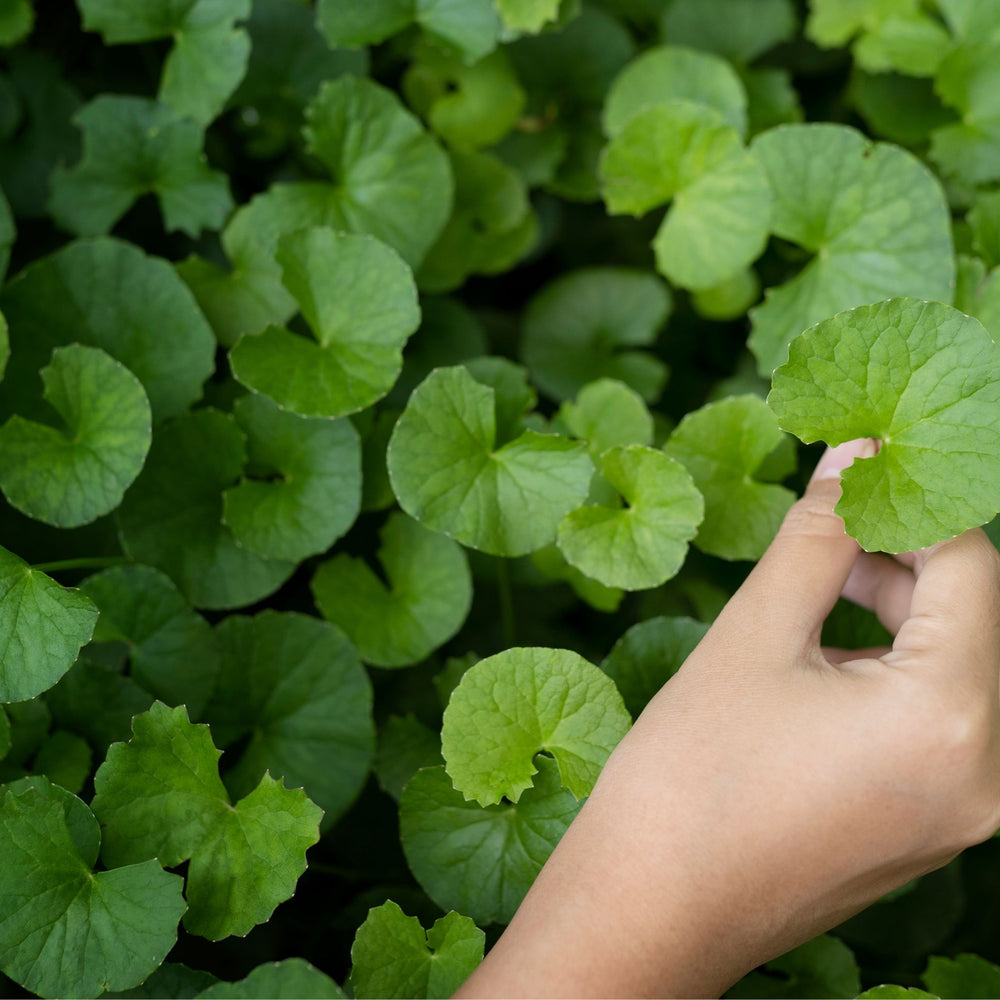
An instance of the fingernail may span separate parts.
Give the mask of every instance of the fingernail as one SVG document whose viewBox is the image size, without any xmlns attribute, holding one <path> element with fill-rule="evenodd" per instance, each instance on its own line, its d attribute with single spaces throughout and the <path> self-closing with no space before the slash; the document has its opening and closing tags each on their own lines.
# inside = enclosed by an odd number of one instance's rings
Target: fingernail
<svg viewBox="0 0 1000 1000">
<path fill-rule="evenodd" d="M 850 466 L 855 459 L 862 459 L 874 457 L 878 451 L 878 446 L 876 440 L 872 438 L 859 438 L 831 448 L 829 446 L 818 463 L 812 476 L 812 481 L 839 478 L 844 469 Z"/>
</svg>

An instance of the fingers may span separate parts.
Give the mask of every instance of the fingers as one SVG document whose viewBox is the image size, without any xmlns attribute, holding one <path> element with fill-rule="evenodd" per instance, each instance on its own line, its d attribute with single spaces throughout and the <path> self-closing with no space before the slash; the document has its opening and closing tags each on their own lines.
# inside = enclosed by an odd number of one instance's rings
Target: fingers
<svg viewBox="0 0 1000 1000">
<path fill-rule="evenodd" d="M 842 593 L 842 597 L 875 613 L 885 628 L 895 635 L 910 615 L 915 579 L 913 572 L 896 559 L 880 554 L 862 552 L 858 554 Z"/>
<path fill-rule="evenodd" d="M 803 498 L 792 507 L 770 547 L 727 607 L 727 612 L 743 620 L 737 624 L 748 633 L 755 632 L 759 624 L 765 624 L 772 635 L 785 637 L 797 645 L 817 645 L 822 624 L 844 587 L 860 549 L 856 541 L 846 534 L 843 522 L 833 511 L 840 494 L 840 472 L 856 458 L 872 457 L 877 451 L 872 439 L 861 439 L 827 450 L 820 462 Z"/>
</svg>

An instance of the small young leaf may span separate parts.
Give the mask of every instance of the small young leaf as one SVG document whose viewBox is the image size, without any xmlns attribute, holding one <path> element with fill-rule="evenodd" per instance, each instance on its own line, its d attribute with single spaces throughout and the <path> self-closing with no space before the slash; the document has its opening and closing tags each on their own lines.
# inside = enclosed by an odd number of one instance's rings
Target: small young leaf
<svg viewBox="0 0 1000 1000">
<path fill-rule="evenodd" d="M 72 667 L 80 649 L 91 638 L 98 615 L 97 609 L 87 597 L 76 590 L 63 587 L 4 548 L 0 548 L 0 703 L 27 701 L 53 686 Z"/>
<path fill-rule="evenodd" d="M 544 864 L 582 805 L 569 791 L 560 787 L 558 770 L 554 762 L 540 756 L 535 784 L 524 792 L 516 804 L 504 803 L 483 808 L 454 789 L 442 765 L 419 770 L 404 788 L 400 802 L 400 839 L 412 872 L 433 901 L 444 910 L 458 909 L 480 924 L 508 923 Z"/>
<path fill-rule="evenodd" d="M 219 229 L 234 205 L 225 175 L 208 167 L 202 148 L 203 131 L 191 120 L 179 117 L 175 111 L 148 99 L 103 93 L 78 112 L 74 120 L 83 133 L 84 156 L 74 168 L 57 167 L 52 176 L 51 213 L 59 225 L 81 236 L 106 234 L 141 195 L 151 192 L 158 197 L 166 228 L 197 237 L 202 229 Z"/>
<path fill-rule="evenodd" d="M 170 579 L 151 567 L 134 565 L 108 569 L 85 579 L 80 588 L 98 607 L 101 615 L 94 633 L 94 642 L 122 642 L 127 643 L 131 677 L 153 696 L 172 706 L 186 704 L 192 715 L 199 715 L 214 689 L 220 666 L 217 641 L 210 625 L 189 606 Z M 127 724 L 123 733 L 115 738 L 128 739 Z M 136 710 L 142 711 L 149 707 L 147 703 Z"/>
<path fill-rule="evenodd" d="M 711 403 L 685 416 L 664 446 L 664 451 L 684 465 L 705 498 L 705 516 L 693 543 L 703 551 L 727 559 L 758 560 L 769 545 L 795 497 L 792 491 L 780 486 L 762 483 L 752 478 L 769 454 L 780 445 L 783 437 L 776 418 L 759 396 L 743 395 Z"/>
<path fill-rule="evenodd" d="M 547 24 L 556 19 L 559 12 L 561 0 L 495 0 L 496 6 L 502 17 L 506 28 L 510 31 L 521 31 L 532 34 L 538 33 Z"/>
<path fill-rule="evenodd" d="M 185 910 L 180 877 L 164 872 L 155 859 L 108 871 L 92 872 L 93 857 L 84 857 L 71 831 L 69 812 L 57 789 L 46 783 L 4 787 L 0 795 L 0 909 L 5 917 L 0 926 L 0 968 L 24 988 L 44 996 L 91 998 L 107 989 L 120 990 L 139 984 L 161 963 L 177 939 L 177 924 Z M 95 820 L 80 802 L 90 821 L 89 841 L 95 850 L 100 837 Z"/>
<path fill-rule="evenodd" d="M 636 719 L 652 698 L 683 664 L 707 632 L 709 625 L 686 617 L 665 617 L 659 616 L 641 621 L 631 627 L 621 636 L 600 666 L 614 681 L 630 714 Z"/>
<path fill-rule="evenodd" d="M 558 526 L 557 546 L 570 564 L 608 587 L 636 590 L 659 586 L 678 572 L 685 559 L 689 541 L 693 538 L 704 515 L 704 502 L 690 475 L 679 462 L 657 450 L 640 445 L 613 447 L 600 457 L 601 474 L 626 502 L 624 507 L 584 505 L 569 513 Z"/>
<path fill-rule="evenodd" d="M 670 314 L 673 302 L 668 289 L 658 277 L 643 271 L 611 267 L 582 269 L 558 277 L 535 295 L 526 308 L 521 353 L 540 389 L 557 399 L 573 398 L 585 385 L 604 376 L 626 383 L 650 403 L 659 398 L 668 374 L 667 366 L 654 355 L 633 348 L 652 346 Z"/>
<path fill-rule="evenodd" d="M 494 391 L 478 383 L 463 366 L 434 370 L 414 392 L 390 439 L 388 454 L 389 478 L 404 510 L 430 528 L 448 534 L 464 544 L 494 554 L 512 556 L 525 554 L 553 541 L 559 521 L 585 498 L 593 468 L 583 446 L 560 437 L 526 430 L 516 439 L 495 450 L 496 422 Z"/>
<path fill-rule="evenodd" d="M 261 964 L 243 979 L 237 982 L 219 982 L 198 993 L 194 1000 L 344 1000 L 346 995 L 331 978 L 301 958 L 292 958 L 281 961 Z"/>
<path fill-rule="evenodd" d="M 295 563 L 265 559 L 238 546 L 230 531 L 222 524 L 223 492 L 238 481 L 246 461 L 245 440 L 233 416 L 206 407 L 173 419 L 159 428 L 142 474 L 127 494 L 116 515 L 123 546 L 133 559 L 156 567 L 168 575 L 194 607 L 227 608 L 252 603 L 276 590 L 291 574 Z"/>
<path fill-rule="evenodd" d="M 50 364 L 41 371 L 45 398 L 66 424 L 63 430 L 14 415 L 0 429 L 0 486 L 9 503 L 29 516 L 61 528 L 83 525 L 115 509 L 141 470 L 151 443 L 151 407 L 141 383 L 131 372 L 100 349 L 76 344 L 54 350 Z"/>
<path fill-rule="evenodd" d="M 894 299 L 844 312 L 809 329 L 792 342 L 787 363 L 777 370 L 768 400 L 782 426 L 808 443 L 821 439 L 834 445 L 859 437 L 880 438 L 883 447 L 875 458 L 859 460 L 843 473 L 843 493 L 835 509 L 864 549 L 903 552 L 927 546 L 989 521 L 1000 508 L 1000 431 L 992 415 L 1000 400 L 1000 350 L 978 321 L 943 304 L 910 299 Z"/>
<path fill-rule="evenodd" d="M 976 955 L 965 953 L 952 958 L 931 956 L 922 978 L 928 989 L 941 998 L 965 998 L 986 997 L 996 994 L 1000 988 L 1000 967 Z"/>
<path fill-rule="evenodd" d="M 452 912 L 437 920 L 429 931 L 425 931 L 418 918 L 406 916 L 397 904 L 391 901 L 369 911 L 366 921 L 358 929 L 351 951 L 352 964 L 351 981 L 355 998 L 398 998 L 404 1000 L 419 998 L 448 998 L 483 959 L 485 936 L 468 917 Z"/>
<path fill-rule="evenodd" d="M 409 268 L 391 248 L 368 236 L 340 233 L 324 227 L 313 227 L 280 238 L 276 256 L 283 269 L 283 282 L 300 308 L 316 339 L 295 335 L 285 328 L 271 327 L 258 336 L 243 337 L 229 353 L 235 377 L 246 386 L 269 397 L 281 407 L 304 416 L 334 418 L 364 409 L 389 392 L 402 366 L 402 347 L 420 322 L 416 292 Z"/>
<path fill-rule="evenodd" d="M 133 737 L 128 744 L 114 744 L 96 775 L 93 808 L 105 832 L 102 859 L 109 864 L 131 864 L 154 856 L 168 868 L 190 859 L 186 892 L 189 908 L 183 924 L 190 931 L 215 941 L 230 935 L 245 935 L 257 924 L 267 920 L 277 905 L 291 896 L 306 865 L 305 850 L 318 840 L 321 812 L 301 790 L 289 790 L 266 774 L 254 791 L 233 806 L 218 774 L 219 751 L 215 749 L 207 726 L 192 725 L 183 706 L 171 710 L 158 701 L 148 712 L 133 719 Z"/>
<path fill-rule="evenodd" d="M 216 744 L 224 747 L 248 736 L 237 763 L 226 774 L 226 785 L 236 798 L 250 793 L 266 773 L 284 780 L 289 787 L 303 787 L 311 799 L 324 810 L 323 826 L 329 826 L 339 818 L 358 794 L 370 769 L 374 746 L 371 684 L 358 659 L 357 652 L 339 629 L 306 615 L 265 611 L 254 617 L 235 616 L 225 619 L 216 629 L 222 656 L 222 669 L 213 697 L 202 715 L 211 725 Z"/>
<path fill-rule="evenodd" d="M 299 561 L 325 551 L 352 526 L 361 506 L 361 448 L 358 434 L 348 420 L 309 419 L 285 412 L 264 396 L 249 396 L 236 401 L 233 414 L 248 438 L 249 476 L 223 494 L 223 522 L 229 527 L 237 544 L 265 558 Z"/>
<path fill-rule="evenodd" d="M 564 402 L 558 412 L 558 420 L 562 422 L 572 435 L 587 441 L 591 458 L 598 462 L 602 453 L 613 447 L 635 444 L 649 446 L 653 441 L 653 418 L 639 394 L 621 382 L 610 378 L 601 378 L 584 386 L 573 401 Z"/>
<path fill-rule="evenodd" d="M 955 275 L 949 211 L 939 182 L 922 163 L 906 151 L 882 142 L 874 144 L 856 130 L 840 125 L 819 123 L 778 127 L 756 138 L 751 148 L 769 178 L 775 201 L 772 231 L 816 255 L 793 279 L 766 292 L 765 302 L 750 312 L 754 327 L 748 343 L 757 358 L 760 373 L 767 378 L 785 359 L 787 344 L 804 329 L 840 311 L 893 296 L 911 295 L 951 302 Z"/>
<path fill-rule="evenodd" d="M 514 648 L 482 660 L 469 669 L 454 691 L 443 717 L 442 750 L 448 775 L 467 801 L 473 799 L 483 806 L 497 804 L 504 796 L 516 803 L 524 791 L 532 786 L 536 755 L 545 752 L 556 759 L 562 783 L 578 800 L 589 794 L 608 756 L 630 727 L 630 717 L 613 682 L 595 666 L 567 649 Z"/>
<path fill-rule="evenodd" d="M 406 666 L 422 660 L 456 633 L 467 617 L 472 597 L 472 583 L 464 551 L 456 542 L 425 527 L 398 511 L 389 516 L 380 534 L 379 558 L 388 587 L 363 560 L 342 553 L 320 565 L 311 583 L 315 602 L 325 618 L 340 626 L 356 646 L 363 661 L 382 667 Z"/>
<path fill-rule="evenodd" d="M 12 356 L 4 386 L 3 413 L 16 411 L 35 418 L 46 414 L 38 409 L 42 388 L 37 372 L 48 362 L 54 347 L 76 343 L 100 348 L 121 363 L 143 383 L 155 421 L 179 413 L 201 396 L 203 383 L 213 371 L 215 343 L 212 332 L 191 295 L 167 262 L 147 255 L 133 245 L 116 239 L 102 238 L 73 243 L 31 264 L 4 288 L 0 303 L 10 326 Z"/>
</svg>

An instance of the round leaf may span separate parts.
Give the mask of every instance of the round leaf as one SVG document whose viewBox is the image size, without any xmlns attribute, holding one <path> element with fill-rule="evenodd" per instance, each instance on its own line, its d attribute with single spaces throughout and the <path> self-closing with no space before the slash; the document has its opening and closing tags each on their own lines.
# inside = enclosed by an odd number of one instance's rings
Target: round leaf
<svg viewBox="0 0 1000 1000">
<path fill-rule="evenodd" d="M 443 717 L 442 751 L 453 785 L 466 798 L 485 806 L 498 803 L 504 796 L 516 804 L 524 791 L 532 786 L 532 775 L 537 773 L 536 755 L 544 752 L 555 758 L 562 783 L 578 800 L 589 794 L 608 756 L 630 727 L 630 719 L 613 681 L 592 664 L 571 651 L 559 649 L 513 648 L 478 662 L 467 671 L 452 695 Z"/>
<path fill-rule="evenodd" d="M 465 554 L 457 543 L 397 512 L 390 516 L 380 534 L 379 560 L 387 583 L 382 582 L 364 560 L 341 554 L 322 564 L 311 581 L 314 598 L 323 616 L 341 627 L 354 644 L 365 662 L 384 667 L 405 666 L 420 661 L 452 637 L 466 620 L 472 599 L 472 583 Z"/>
<path fill-rule="evenodd" d="M 577 395 L 575 401 L 564 402 L 558 412 L 558 418 L 574 436 L 587 441 L 591 457 L 598 461 L 602 453 L 615 446 L 632 444 L 651 445 L 653 441 L 653 418 L 640 396 L 626 385 L 613 379 L 601 378 L 585 386 Z"/>
<path fill-rule="evenodd" d="M 714 52 L 736 63 L 749 63 L 781 42 L 790 40 L 796 31 L 796 11 L 792 0 L 757 0 L 750 6 L 743 0 L 673 0 L 662 15 L 661 26 L 664 39 L 675 45 L 682 45 Z"/>
<path fill-rule="evenodd" d="M 842 474 L 843 492 L 835 510 L 864 549 L 903 552 L 928 546 L 991 520 L 1000 508 L 1000 430 L 994 416 L 1000 401 L 1000 350 L 978 321 L 944 304 L 908 299 L 895 299 L 843 312 L 806 331 L 792 342 L 788 361 L 776 371 L 768 401 L 782 426 L 808 443 L 821 439 L 832 445 L 860 437 L 880 438 L 883 447 L 875 457 L 857 461 Z"/>
<path fill-rule="evenodd" d="M 248 396 L 237 401 L 233 413 L 248 439 L 249 476 L 224 493 L 223 519 L 238 545 L 266 558 L 299 561 L 326 550 L 353 525 L 361 503 L 361 445 L 357 432 L 348 420 L 308 419 L 284 412 L 264 396 Z"/>
<path fill-rule="evenodd" d="M 756 138 L 751 148 L 769 178 L 775 201 L 772 228 L 777 237 L 794 242 L 816 255 L 796 276 L 782 286 L 767 290 L 765 302 L 752 311 L 753 329 L 749 342 L 765 378 L 785 359 L 787 344 L 804 329 L 842 310 L 894 296 L 914 296 L 951 302 L 955 277 L 949 210 L 941 186 L 927 168 L 910 153 L 885 143 L 872 143 L 853 128 L 831 124 L 783 125 Z"/>
<path fill-rule="evenodd" d="M 514 556 L 528 553 L 553 541 L 559 520 L 585 498 L 593 468 L 583 445 L 559 437 L 526 430 L 515 440 L 495 450 L 496 418 L 493 390 L 478 383 L 464 367 L 436 369 L 414 392 L 389 441 L 388 467 L 393 489 L 403 509 L 432 529 L 448 534 L 462 543 L 494 554 Z"/>
<path fill-rule="evenodd" d="M 443 766 L 421 769 L 406 785 L 400 803 L 400 839 L 412 873 L 434 902 L 444 910 L 455 909 L 472 917 L 478 924 L 508 923 L 544 864 L 582 805 L 573 795 L 561 787 L 555 763 L 543 757 L 538 760 L 539 774 L 533 787 L 525 791 L 516 804 L 506 803 L 484 807 L 464 799 L 454 788 Z"/>
<path fill-rule="evenodd" d="M 243 979 L 237 982 L 219 982 L 198 993 L 195 1000 L 344 1000 L 345 994 L 330 977 L 299 957 L 281 961 L 261 964 Z"/>
<path fill-rule="evenodd" d="M 688 543 L 695 535 L 704 514 L 704 502 L 690 475 L 679 462 L 654 449 L 638 445 L 611 448 L 601 456 L 601 471 L 605 479 L 625 500 L 626 506 L 613 508 L 601 505 L 582 506 L 568 514 L 559 526 L 557 544 L 569 563 L 606 586 L 631 590 L 646 589 L 660 585 L 679 571 L 686 556 Z"/>
<path fill-rule="evenodd" d="M 45 398 L 65 423 L 65 431 L 13 415 L 0 429 L 0 487 L 10 504 L 31 517 L 64 529 L 88 523 L 118 507 L 125 491 L 141 470 L 151 443 L 151 410 L 141 382 L 126 368 L 99 349 L 77 344 L 54 350 L 50 364 L 41 371 Z"/>
<path fill-rule="evenodd" d="M 116 515 L 123 546 L 133 559 L 156 567 L 168 575 L 195 607 L 226 608 L 248 604 L 267 596 L 286 580 L 294 568 L 294 563 L 265 559 L 238 546 L 229 529 L 222 523 L 223 491 L 237 482 L 246 462 L 245 440 L 233 416 L 210 409 L 200 409 L 176 418 L 159 428 L 142 474 L 130 490 Z"/>
<path fill-rule="evenodd" d="M 288 234 L 279 241 L 277 258 L 283 269 L 283 280 L 315 336 L 315 341 L 272 326 L 259 335 L 242 338 L 229 354 L 234 374 L 244 385 L 271 398 L 281 407 L 304 416 L 337 417 L 363 409 L 389 392 L 402 367 L 402 346 L 420 323 L 416 292 L 410 270 L 393 250 L 371 237 L 336 232 L 323 226 Z"/>
</svg>

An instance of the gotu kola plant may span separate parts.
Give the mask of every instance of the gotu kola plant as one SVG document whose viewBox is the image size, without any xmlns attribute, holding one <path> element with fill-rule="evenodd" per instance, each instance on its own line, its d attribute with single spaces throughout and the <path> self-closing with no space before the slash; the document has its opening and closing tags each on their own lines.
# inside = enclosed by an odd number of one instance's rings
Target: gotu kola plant
<svg viewBox="0 0 1000 1000">
<path fill-rule="evenodd" d="M 0 780 L 0 966 L 8 992 L 50 996 L 449 996 L 510 918 L 636 714 L 682 662 L 771 539 L 816 457 L 812 443 L 878 437 L 882 450 L 846 471 L 838 512 L 864 549 L 905 552 L 990 521 L 1000 508 L 1000 117 L 995 100 L 1000 14 L 992 0 L 468 0 L 464 3 L 316 0 L 14 0 L 0 6 Z M 732 996 L 1000 995 L 1000 922 L 990 892 L 1000 874 L 1000 848 L 994 840 L 737 983 Z M 832 641 L 879 642 L 874 618 L 840 606 L 827 622 Z"/>
</svg>

